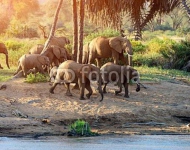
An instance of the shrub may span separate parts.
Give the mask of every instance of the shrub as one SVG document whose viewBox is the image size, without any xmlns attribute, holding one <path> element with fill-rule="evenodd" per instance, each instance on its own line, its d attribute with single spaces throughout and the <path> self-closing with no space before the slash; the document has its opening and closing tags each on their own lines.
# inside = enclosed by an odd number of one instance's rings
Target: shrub
<svg viewBox="0 0 190 150">
<path fill-rule="evenodd" d="M 148 67 L 157 66 L 163 66 L 165 63 L 166 62 L 161 54 L 157 53 L 148 53 L 143 55 L 141 54 L 135 54 L 133 57 L 133 62 L 135 66 L 150 66 Z"/>
<path fill-rule="evenodd" d="M 155 38 L 151 40 L 147 43 L 147 51 L 152 53 L 153 52 L 159 53 L 159 52 L 161 48 L 161 44 L 162 46 L 163 41 L 157 38 Z"/>
<path fill-rule="evenodd" d="M 27 77 L 25 81 L 25 82 L 30 83 L 34 83 L 43 82 L 47 82 L 48 80 L 46 76 L 40 73 L 32 74 L 31 72 L 28 76 L 27 74 Z"/>
<path fill-rule="evenodd" d="M 186 41 L 181 41 L 180 43 L 174 42 L 171 46 L 170 44 L 170 48 L 163 50 L 161 50 L 161 54 L 167 59 L 171 66 L 169 67 L 175 69 L 180 69 L 187 63 L 190 58 L 190 50 L 189 52 L 190 46 L 190 42 Z"/>
<path fill-rule="evenodd" d="M 78 120 L 76 121 L 72 124 L 70 126 L 70 131 L 68 132 L 68 136 L 91 136 L 98 135 L 97 133 L 91 132 L 90 126 L 89 126 L 88 122 L 86 122 L 83 120 Z"/>
<path fill-rule="evenodd" d="M 139 41 L 131 41 L 133 52 L 138 53 L 139 53 L 143 54 L 146 50 L 146 46 L 141 43 L 143 42 Z"/>
</svg>

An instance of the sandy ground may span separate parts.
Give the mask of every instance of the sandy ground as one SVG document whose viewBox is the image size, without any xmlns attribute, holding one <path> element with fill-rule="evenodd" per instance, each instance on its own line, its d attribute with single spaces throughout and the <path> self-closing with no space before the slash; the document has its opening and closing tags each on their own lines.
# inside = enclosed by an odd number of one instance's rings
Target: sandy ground
<svg viewBox="0 0 190 150">
<path fill-rule="evenodd" d="M 104 99 L 101 103 L 100 100 L 99 94 L 95 92 L 90 100 L 79 100 L 79 90 L 72 90 L 73 96 L 69 97 L 65 95 L 65 87 L 62 85 L 57 86 L 55 90 L 55 94 L 50 94 L 49 91 L 50 86 L 49 83 L 39 83 L 33 84 L 25 83 L 23 79 L 14 79 L 0 84 L 0 86 L 4 84 L 8 87 L 5 89 L 0 90 L 0 136 L 29 136 L 36 137 L 44 135 L 65 135 L 69 129 L 69 125 L 79 118 L 88 121 L 93 131 L 103 134 L 190 134 L 190 127 L 188 126 L 190 118 L 190 86 L 182 82 L 177 81 L 169 82 L 164 81 L 157 83 L 143 83 L 148 88 L 146 89 L 141 88 L 141 92 L 136 92 L 135 89 L 136 85 L 130 86 L 130 98 L 126 99 L 122 98 L 124 93 L 118 96 L 114 96 L 114 89 L 118 88 L 110 84 L 108 87 L 108 93 L 104 95 Z M 92 85 L 96 88 L 96 84 Z"/>
</svg>

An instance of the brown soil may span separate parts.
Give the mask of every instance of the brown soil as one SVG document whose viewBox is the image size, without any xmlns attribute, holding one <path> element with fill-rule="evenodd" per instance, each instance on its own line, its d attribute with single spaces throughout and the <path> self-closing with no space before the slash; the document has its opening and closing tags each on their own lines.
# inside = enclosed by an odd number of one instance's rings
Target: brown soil
<svg viewBox="0 0 190 150">
<path fill-rule="evenodd" d="M 43 135 L 63 135 L 69 131 L 69 125 L 78 119 L 84 119 L 89 123 L 93 131 L 104 134 L 182 134 L 190 134 L 190 127 L 188 126 L 190 117 L 190 86 L 182 82 L 177 81 L 172 83 L 170 82 L 163 81 L 159 83 L 143 83 L 148 88 L 146 89 L 141 88 L 140 92 L 135 92 L 135 85 L 130 87 L 130 98 L 124 99 L 122 93 L 118 96 L 114 96 L 114 90 L 118 88 L 111 85 L 108 86 L 108 93 L 104 95 L 104 99 L 101 103 L 99 95 L 96 90 L 90 100 L 79 100 L 79 90 L 72 90 L 73 96 L 69 97 L 65 95 L 65 87 L 62 85 L 57 86 L 55 90 L 55 94 L 50 94 L 49 91 L 50 86 L 49 83 L 39 83 L 33 84 L 25 83 L 23 79 L 13 79 L 7 82 L 1 83 L 0 86 L 4 84 L 6 87 L 0 90 L 0 136 L 32 136 L 37 137 Z M 93 84 L 94 89 L 96 89 L 96 84 Z"/>
</svg>

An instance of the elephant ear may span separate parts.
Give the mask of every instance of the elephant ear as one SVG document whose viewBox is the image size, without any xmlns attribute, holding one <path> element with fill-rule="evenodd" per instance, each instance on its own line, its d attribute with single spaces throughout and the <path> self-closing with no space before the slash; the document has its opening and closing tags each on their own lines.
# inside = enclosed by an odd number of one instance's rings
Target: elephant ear
<svg viewBox="0 0 190 150">
<path fill-rule="evenodd" d="M 117 52 L 122 53 L 123 48 L 123 44 L 124 38 L 122 37 L 117 36 L 119 37 L 113 37 L 109 39 L 109 43 L 110 47 L 117 51 Z"/>
<path fill-rule="evenodd" d="M 61 56 L 60 57 L 66 60 L 68 60 L 67 55 L 66 49 L 64 48 L 60 48 Z"/>
<path fill-rule="evenodd" d="M 44 65 L 46 62 L 46 56 L 39 56 L 41 55 L 37 56 L 37 60 L 41 63 L 40 64 Z"/>
<path fill-rule="evenodd" d="M 57 59 L 60 59 L 61 53 L 60 47 L 53 45 L 52 47 L 53 49 L 52 48 L 53 51 L 54 56 L 55 55 Z"/>
</svg>

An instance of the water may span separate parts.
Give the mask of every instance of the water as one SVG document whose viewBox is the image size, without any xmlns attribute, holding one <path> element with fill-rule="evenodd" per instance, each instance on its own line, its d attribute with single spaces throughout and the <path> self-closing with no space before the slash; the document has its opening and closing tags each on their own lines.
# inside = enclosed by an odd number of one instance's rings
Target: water
<svg viewBox="0 0 190 150">
<path fill-rule="evenodd" d="M 0 150 L 128 150 L 126 149 L 135 150 L 190 150 L 190 135 L 135 135 L 131 135 L 129 136 L 102 136 L 86 138 L 78 138 L 56 137 L 42 137 L 38 139 L 24 138 L 12 138 L 0 137 Z"/>
</svg>

